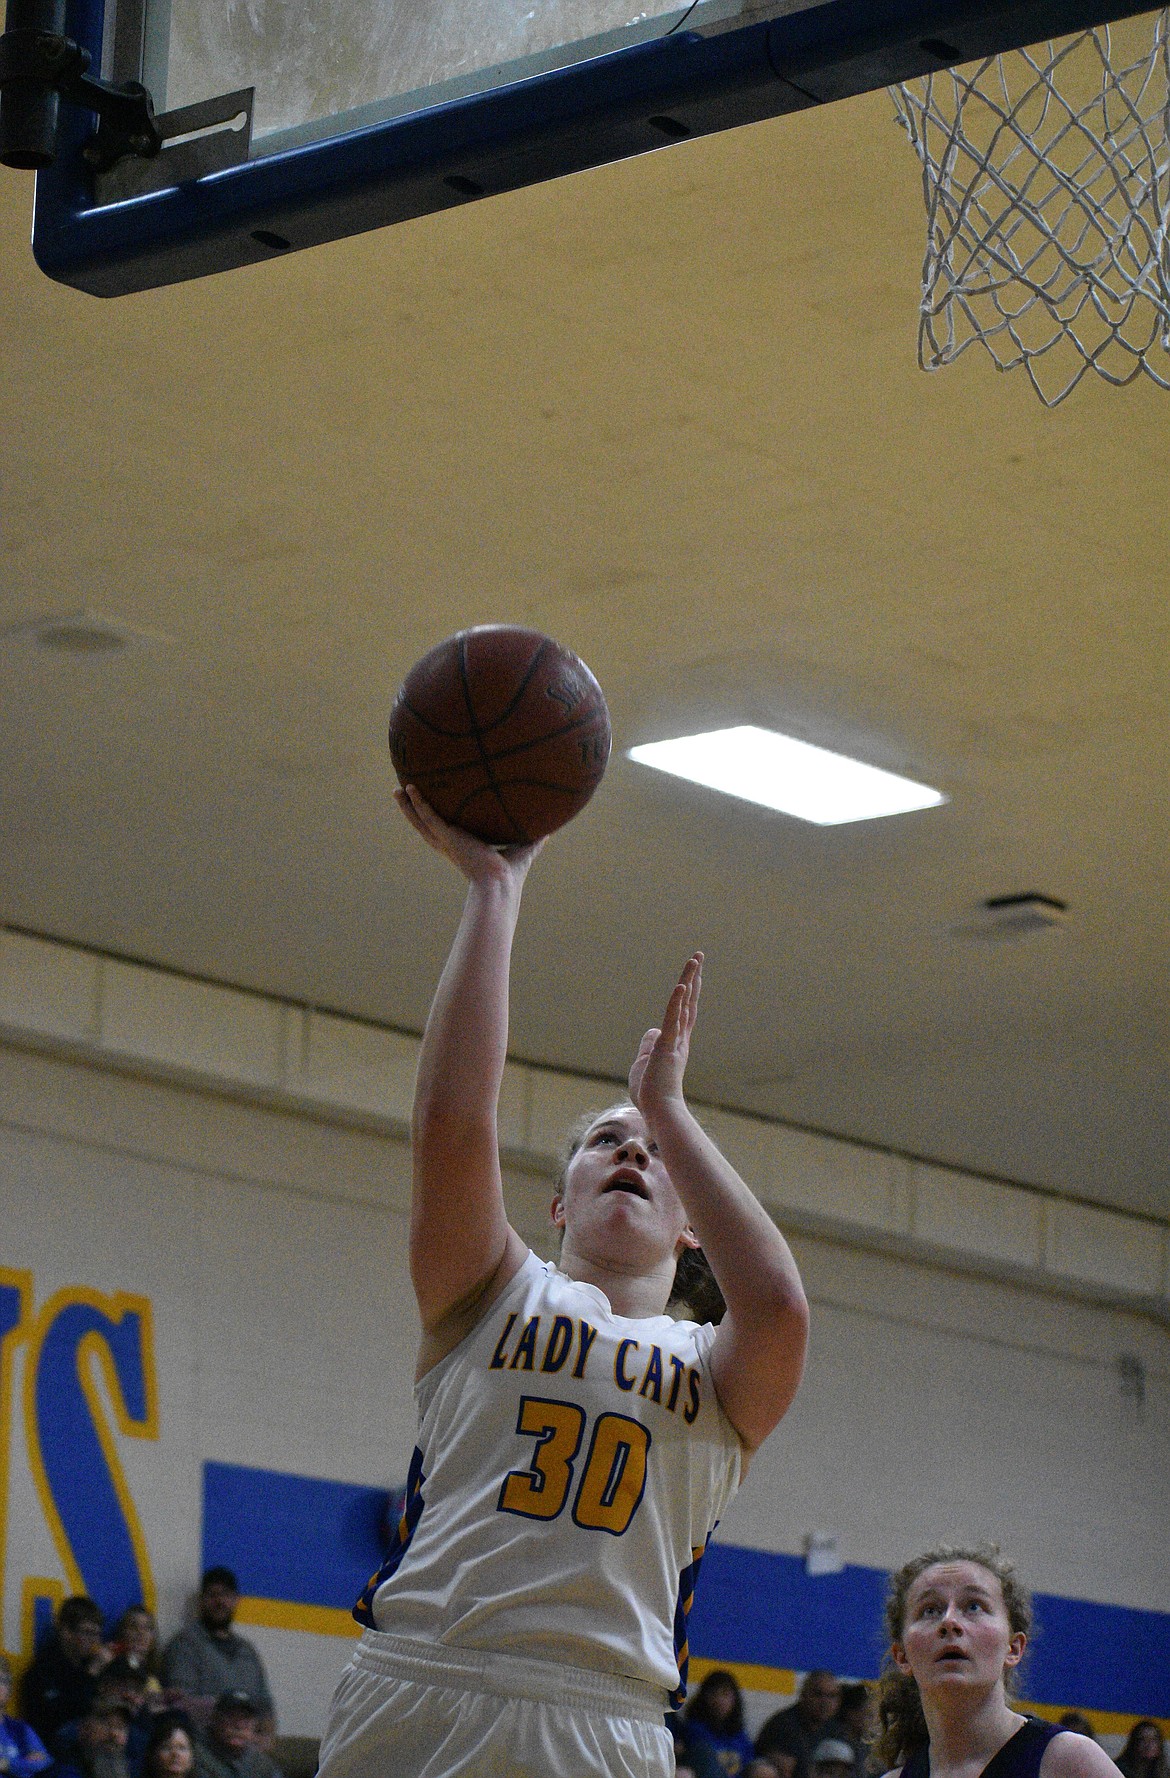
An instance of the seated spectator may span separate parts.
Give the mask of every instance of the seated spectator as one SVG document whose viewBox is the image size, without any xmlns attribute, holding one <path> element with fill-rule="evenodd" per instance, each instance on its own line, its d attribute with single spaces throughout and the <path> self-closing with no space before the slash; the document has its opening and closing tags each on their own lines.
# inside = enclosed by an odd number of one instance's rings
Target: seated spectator
<svg viewBox="0 0 1170 1778">
<path fill-rule="evenodd" d="M 812 1753 L 839 1709 L 841 1688 L 835 1676 L 827 1670 L 818 1669 L 807 1673 L 795 1704 L 770 1716 L 763 1726 L 756 1742 L 756 1753 L 772 1760 L 781 1772 L 781 1778 L 810 1778 Z"/>
<path fill-rule="evenodd" d="M 67 1756 L 63 1756 L 54 1767 L 53 1778 L 129 1778 L 126 1750 L 130 1724 L 125 1706 L 108 1697 L 94 1700 L 88 1712 L 77 1724 L 75 1738 Z"/>
<path fill-rule="evenodd" d="M 1143 1719 L 1133 1726 L 1122 1750 L 1115 1762 L 1125 1778 L 1170 1778 L 1163 1733 L 1158 1724 L 1150 1719 Z"/>
<path fill-rule="evenodd" d="M 667 1712 L 666 1725 L 673 1736 L 676 1778 L 723 1778 L 713 1752 L 699 1747 L 689 1747 L 683 1718 L 675 1712 Z"/>
<path fill-rule="evenodd" d="M 141 1670 L 146 1677 L 146 1700 L 149 1706 L 156 1708 L 162 1703 L 162 1688 L 159 1676 L 159 1653 L 157 1643 L 157 1626 L 153 1615 L 144 1605 L 134 1605 L 123 1612 L 116 1625 L 111 1642 L 111 1650 L 114 1657 L 121 1656 L 131 1667 Z"/>
<path fill-rule="evenodd" d="M 153 1726 L 155 1712 L 148 1690 L 149 1676 L 140 1668 L 132 1666 L 125 1656 L 115 1656 L 98 1677 L 95 1692 L 95 1702 L 108 1700 L 122 1704 L 128 1714 L 129 1730 L 126 1751 L 127 1762 L 131 1778 L 138 1778 L 146 1748 Z M 160 1686 L 154 1696 L 161 1703 L 162 1695 Z"/>
<path fill-rule="evenodd" d="M 231 1690 L 221 1695 L 215 1702 L 205 1734 L 196 1746 L 195 1778 L 279 1778 L 279 1771 L 272 1760 L 255 1745 L 256 1724 L 261 1713 L 256 1703 L 245 1691 Z"/>
<path fill-rule="evenodd" d="M 833 1727 L 833 1733 L 849 1743 L 853 1752 L 856 1774 L 862 1778 L 867 1769 L 870 1747 L 877 1734 L 876 1692 L 863 1682 L 842 1686 L 838 1711 Z"/>
<path fill-rule="evenodd" d="M 1060 1728 L 1083 1735 L 1089 1739 L 1096 1741 L 1096 1735 L 1089 1719 L 1081 1712 L 1074 1710 L 1070 1710 L 1061 1715 L 1058 1722 Z"/>
<path fill-rule="evenodd" d="M 743 1778 L 783 1778 L 779 1768 L 770 1758 L 763 1756 L 755 1755 L 744 1769 Z"/>
<path fill-rule="evenodd" d="M 811 1762 L 813 1778 L 856 1778 L 856 1763 L 852 1746 L 846 1739 L 830 1736 L 820 1741 L 814 1751 Z"/>
<path fill-rule="evenodd" d="M 0 1770 L 10 1778 L 31 1778 L 52 1764 L 51 1757 L 30 1724 L 6 1714 L 12 1691 L 12 1670 L 7 1658 L 0 1654 Z"/>
<path fill-rule="evenodd" d="M 716 1669 L 706 1675 L 694 1696 L 688 1700 L 684 1714 L 683 1734 L 688 1753 L 693 1755 L 700 1748 L 709 1750 L 714 1756 L 719 1770 L 733 1778 L 738 1778 L 753 1755 L 752 1741 L 744 1728 L 744 1708 L 741 1690 L 733 1675 L 726 1670 Z"/>
<path fill-rule="evenodd" d="M 155 1717 L 150 1736 L 144 1752 L 141 1778 L 190 1778 L 195 1762 L 194 1736 L 189 1721 L 181 1712 L 165 1711 Z"/>
<path fill-rule="evenodd" d="M 275 1714 L 273 1702 L 261 1658 L 252 1643 L 231 1629 L 239 1597 L 235 1574 L 225 1567 L 213 1567 L 204 1574 L 200 1592 L 198 1622 L 179 1632 L 168 1644 L 163 1659 L 163 1682 L 168 1692 L 191 1716 L 198 1728 L 208 1723 L 216 1698 L 227 1692 L 244 1692 L 260 1710 Z"/>
<path fill-rule="evenodd" d="M 50 1752 L 55 1753 L 54 1740 L 60 1728 L 67 1722 L 81 1719 L 89 1712 L 98 1674 L 108 1658 L 102 1642 L 102 1615 L 94 1600 L 80 1595 L 67 1598 L 59 1607 L 54 1628 L 35 1656 L 24 1678 L 21 1693 L 24 1715 Z"/>
<path fill-rule="evenodd" d="M 154 1714 L 146 1707 L 146 1678 L 119 1656 L 110 1661 L 97 1676 L 90 1708 L 109 1703 L 122 1704 L 131 1727 L 128 1748 L 128 1757 L 132 1773 L 136 1773 L 151 1729 Z M 57 1758 L 71 1758 L 82 1718 L 62 1725 L 54 1741 Z"/>
</svg>

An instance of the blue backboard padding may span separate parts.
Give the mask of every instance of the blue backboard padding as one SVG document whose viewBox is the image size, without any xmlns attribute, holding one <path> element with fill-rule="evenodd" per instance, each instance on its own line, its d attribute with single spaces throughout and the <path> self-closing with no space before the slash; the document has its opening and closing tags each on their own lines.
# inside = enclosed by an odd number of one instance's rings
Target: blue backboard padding
<svg viewBox="0 0 1170 1778">
<path fill-rule="evenodd" d="M 146 196 L 99 206 L 80 150 L 94 125 L 87 113 L 66 107 L 65 143 L 54 166 L 37 176 L 33 252 L 48 275 L 100 295 L 113 295 L 258 262 L 282 247 L 302 248 L 662 147 L 667 138 L 722 130 L 936 71 L 946 66 L 1145 10 L 1149 0 L 819 0 L 805 9 L 708 36 L 682 30 L 487 92 L 249 161 Z M 70 0 L 70 28 L 98 62 L 102 42 L 102 0 Z"/>
<path fill-rule="evenodd" d="M 387 1490 L 207 1461 L 203 1478 L 203 1567 L 224 1564 L 235 1571 L 243 1594 L 305 1605 L 350 1609 L 381 1562 L 390 1541 L 394 1499 Z"/>
<path fill-rule="evenodd" d="M 401 1492 L 208 1461 L 204 1467 L 203 1566 L 222 1563 L 236 1570 L 244 1594 L 291 1603 L 349 1609 L 381 1562 L 401 1508 Z M 800 1557 L 713 1541 L 705 1556 L 688 1628 L 691 1652 L 695 1657 L 805 1671 L 820 1666 L 855 1679 L 876 1677 L 885 1648 L 883 1613 L 888 1575 L 881 1569 L 848 1564 L 837 1574 L 810 1577 Z M 1029 1653 L 1023 1691 L 1031 1701 L 1138 1715 L 1170 1716 L 1170 1614 L 1037 1593 L 1035 1600 L 1037 1630 Z"/>
</svg>

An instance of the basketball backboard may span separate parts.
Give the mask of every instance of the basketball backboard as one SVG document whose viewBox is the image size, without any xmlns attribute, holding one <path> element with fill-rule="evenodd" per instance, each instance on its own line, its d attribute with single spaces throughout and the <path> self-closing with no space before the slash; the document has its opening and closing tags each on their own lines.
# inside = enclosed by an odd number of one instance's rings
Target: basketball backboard
<svg viewBox="0 0 1170 1778">
<path fill-rule="evenodd" d="M 295 6 L 252 0 L 74 0 L 68 26 L 107 81 L 142 80 L 168 121 L 162 150 L 151 159 L 129 155 L 96 174 L 83 153 L 94 132 L 92 114 L 65 106 L 57 161 L 37 177 L 33 252 L 48 275 L 98 295 L 114 295 L 228 269 L 716 131 L 854 94 L 1146 9 L 1145 0 L 746 0 L 615 0 L 307 0 Z"/>
</svg>

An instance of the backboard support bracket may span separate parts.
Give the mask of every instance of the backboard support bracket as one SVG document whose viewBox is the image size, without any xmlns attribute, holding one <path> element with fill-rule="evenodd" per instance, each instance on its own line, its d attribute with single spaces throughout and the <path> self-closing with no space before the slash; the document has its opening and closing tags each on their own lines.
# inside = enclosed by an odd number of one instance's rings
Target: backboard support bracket
<svg viewBox="0 0 1170 1778">
<path fill-rule="evenodd" d="M 97 129 L 80 150 L 81 158 L 95 176 L 99 203 L 115 202 L 244 161 L 250 149 L 253 91 L 249 88 L 156 116 L 150 91 L 136 79 L 116 84 L 90 75 L 91 53 L 66 32 L 66 0 L 7 0 L 6 28 L 0 36 L 0 163 L 19 169 L 45 170 L 54 164 L 58 151 L 61 103 L 97 115 Z"/>
</svg>

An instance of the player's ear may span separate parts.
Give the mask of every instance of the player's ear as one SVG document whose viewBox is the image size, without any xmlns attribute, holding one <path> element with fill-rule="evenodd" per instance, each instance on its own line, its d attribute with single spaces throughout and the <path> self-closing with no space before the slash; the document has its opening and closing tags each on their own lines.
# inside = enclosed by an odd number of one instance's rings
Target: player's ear
<svg viewBox="0 0 1170 1778">
<path fill-rule="evenodd" d="M 1018 1631 L 1013 1634 L 1009 1642 L 1009 1647 L 1004 1664 L 1006 1669 L 1015 1668 L 1022 1659 L 1026 1646 L 1027 1639 L 1024 1632 Z"/>
<path fill-rule="evenodd" d="M 896 1667 L 905 1675 L 911 1676 L 911 1668 L 906 1656 L 904 1647 L 900 1642 L 894 1641 L 890 1649 L 890 1655 Z"/>
<path fill-rule="evenodd" d="M 563 1195 L 558 1192 L 552 1199 L 550 1210 L 551 1220 L 556 1227 L 563 1229 L 565 1225 L 565 1207 Z"/>
<path fill-rule="evenodd" d="M 702 1245 L 699 1239 L 688 1223 L 679 1237 L 676 1253 L 680 1253 L 683 1248 L 697 1249 Z"/>
</svg>

